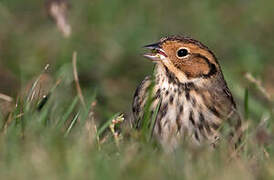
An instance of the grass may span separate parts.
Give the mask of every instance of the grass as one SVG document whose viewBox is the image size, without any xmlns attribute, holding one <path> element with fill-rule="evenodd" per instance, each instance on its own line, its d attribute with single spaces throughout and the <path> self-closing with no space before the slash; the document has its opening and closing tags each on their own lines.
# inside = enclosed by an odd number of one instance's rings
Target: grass
<svg viewBox="0 0 274 180">
<path fill-rule="evenodd" d="M 228 145 L 224 142 L 215 150 L 211 150 L 205 147 L 194 147 L 184 144 L 173 153 L 166 153 L 159 147 L 150 142 L 150 138 L 142 138 L 151 136 L 150 129 L 138 132 L 125 126 L 118 135 L 117 128 L 124 118 L 119 113 L 112 116 L 105 122 L 98 125 L 94 116 L 96 98 L 92 97 L 89 103 L 94 105 L 84 107 L 77 94 L 73 96 L 63 98 L 59 95 L 64 93 L 63 89 L 68 87 L 61 81 L 49 89 L 47 103 L 43 102 L 46 96 L 39 97 L 35 96 L 42 89 L 38 88 L 41 78 L 48 72 L 42 72 L 34 82 L 26 94 L 18 97 L 17 104 L 7 116 L 1 118 L 2 126 L 0 145 L 0 179 L 77 179 L 144 179 L 148 178 L 157 179 L 238 179 L 272 179 L 274 164 L 273 157 L 274 149 L 272 135 L 273 127 L 270 123 L 270 117 L 266 117 L 263 124 L 257 125 L 250 125 L 242 145 L 243 149 L 235 156 L 228 151 Z M 248 112 L 248 96 L 246 90 L 245 97 L 245 112 Z M 70 88 L 77 89 L 77 83 Z M 65 77 L 56 77 L 65 81 Z M 124 121 L 128 121 L 127 117 Z"/>
<path fill-rule="evenodd" d="M 0 0 L 0 117 L 0 179 L 178 179 L 273 179 L 274 175 L 273 82 L 273 28 L 273 1 L 267 0 L 263 3 L 259 0 L 249 1 L 181 1 L 177 0 L 162 2 L 151 0 L 127 1 L 123 0 L 113 1 L 91 1 L 87 0 L 71 1 L 68 10 L 67 23 L 71 29 L 70 33 L 63 29 L 62 24 L 58 24 L 53 15 L 49 18 L 44 1 L 30 0 L 26 1 L 16 0 Z M 205 43 L 216 53 L 229 86 L 245 119 L 245 138 L 236 156 L 228 150 L 228 145 L 224 142 L 214 151 L 204 147 L 195 148 L 185 143 L 173 153 L 166 153 L 149 138 L 152 130 L 144 126 L 142 131 L 138 132 L 128 127 L 130 106 L 135 88 L 145 76 L 151 74 L 153 65 L 140 57 L 141 46 L 157 41 L 160 37 L 173 34 L 184 34 L 189 35 Z M 147 120 L 152 114 L 146 114 Z M 155 117 L 157 109 L 152 116 Z"/>
</svg>

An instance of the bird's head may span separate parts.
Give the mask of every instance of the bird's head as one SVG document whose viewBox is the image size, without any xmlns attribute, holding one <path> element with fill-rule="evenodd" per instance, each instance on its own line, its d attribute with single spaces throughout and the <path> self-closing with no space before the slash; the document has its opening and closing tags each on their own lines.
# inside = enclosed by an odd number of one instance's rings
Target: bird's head
<svg viewBox="0 0 274 180">
<path fill-rule="evenodd" d="M 216 75 L 220 70 L 219 65 L 213 53 L 204 45 L 198 41 L 191 38 L 179 36 L 174 36 L 170 37 L 163 38 L 157 43 L 151 44 L 144 47 L 152 51 L 143 55 L 154 62 L 163 64 L 166 69 L 174 74 L 178 78 L 180 82 L 188 82 L 197 80 L 202 79 L 210 78 Z"/>
</svg>

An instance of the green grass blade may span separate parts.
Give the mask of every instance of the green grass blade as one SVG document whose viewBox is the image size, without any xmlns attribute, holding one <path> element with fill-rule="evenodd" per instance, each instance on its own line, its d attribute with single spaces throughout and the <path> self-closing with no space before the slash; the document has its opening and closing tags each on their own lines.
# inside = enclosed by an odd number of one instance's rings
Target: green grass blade
<svg viewBox="0 0 274 180">
<path fill-rule="evenodd" d="M 150 133 L 150 138 L 149 136 L 150 140 L 153 134 L 154 129 L 156 120 L 159 110 L 161 103 L 161 101 L 159 101 L 154 112 L 151 120 Z"/>
<path fill-rule="evenodd" d="M 78 97 L 76 96 L 66 112 L 61 120 L 61 121 L 58 122 L 57 128 L 61 128 L 62 126 L 66 121 L 67 120 L 74 109 L 78 101 Z"/>
<path fill-rule="evenodd" d="M 150 128 L 149 128 L 151 120 L 151 109 L 150 109 L 153 102 L 152 94 L 153 90 L 155 84 L 153 80 L 152 83 L 149 88 L 149 92 L 147 101 L 146 102 L 144 110 L 144 114 L 141 126 L 142 135 L 145 137 L 150 134 Z"/>
<path fill-rule="evenodd" d="M 71 131 L 71 130 L 74 126 L 76 124 L 76 120 L 77 121 L 80 114 L 80 112 L 78 112 L 73 119 L 70 124 L 65 134 L 65 137 L 67 137 Z"/>
</svg>

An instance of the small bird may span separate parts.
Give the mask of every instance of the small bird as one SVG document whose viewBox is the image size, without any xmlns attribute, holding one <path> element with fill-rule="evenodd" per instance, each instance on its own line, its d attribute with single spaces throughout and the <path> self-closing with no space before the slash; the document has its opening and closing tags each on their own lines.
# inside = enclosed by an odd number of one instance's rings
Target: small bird
<svg viewBox="0 0 274 180">
<path fill-rule="evenodd" d="M 168 150 L 173 149 L 183 142 L 186 138 L 190 139 L 190 143 L 199 145 L 207 143 L 215 147 L 218 142 L 222 137 L 221 130 L 224 122 L 228 122 L 230 131 L 230 140 L 234 145 L 240 140 L 242 121 L 237 111 L 235 102 L 223 76 L 220 65 L 212 51 L 200 42 L 189 37 L 181 36 L 173 36 L 169 37 L 161 38 L 159 42 L 145 46 L 150 52 L 143 55 L 155 63 L 153 76 L 147 76 L 138 87 L 135 92 L 133 102 L 133 113 L 134 117 L 133 124 L 137 129 L 141 128 L 144 122 L 144 116 L 146 109 L 146 105 L 150 102 L 148 110 L 151 115 L 156 112 L 154 123 L 150 117 L 150 126 L 152 126 L 152 136 L 156 138 L 164 148 Z"/>
</svg>

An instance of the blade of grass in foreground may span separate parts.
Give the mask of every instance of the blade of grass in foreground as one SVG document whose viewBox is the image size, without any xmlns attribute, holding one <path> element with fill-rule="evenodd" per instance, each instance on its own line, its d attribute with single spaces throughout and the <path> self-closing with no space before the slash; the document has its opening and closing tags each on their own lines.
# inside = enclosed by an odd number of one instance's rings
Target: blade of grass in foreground
<svg viewBox="0 0 274 180">
<path fill-rule="evenodd" d="M 88 101 L 88 103 L 90 106 L 91 107 L 84 109 L 86 108 L 82 109 L 85 111 L 82 113 L 81 112 L 80 121 L 80 125 L 81 127 L 85 125 L 86 120 L 87 120 L 91 113 L 92 112 L 94 111 L 94 107 L 96 104 L 97 90 L 95 89 Z M 95 103 L 95 105 L 92 104 Z"/>
<path fill-rule="evenodd" d="M 153 79 L 152 82 L 148 90 L 150 90 L 147 92 L 149 92 L 147 100 L 144 108 L 144 112 L 143 119 L 141 125 L 141 129 L 142 135 L 144 138 L 148 137 L 149 134 L 150 136 L 150 125 L 154 125 L 149 123 L 151 123 L 151 106 L 153 102 L 152 93 L 153 93 L 153 89 L 155 85 L 155 83 Z"/>
<path fill-rule="evenodd" d="M 153 135 L 154 127 L 155 127 L 155 123 L 159 110 L 161 103 L 161 101 L 159 101 L 154 112 L 151 120 L 150 133 L 150 138 L 149 136 L 150 140 Z"/>
<path fill-rule="evenodd" d="M 75 125 L 78 118 L 80 114 L 80 112 L 78 112 L 73 119 L 70 124 L 65 134 L 65 136 L 66 138 L 69 134 L 74 125 Z"/>
<path fill-rule="evenodd" d="M 67 120 L 74 109 L 78 101 L 78 97 L 76 96 L 73 101 L 72 104 L 71 104 L 66 112 L 63 117 L 58 123 L 57 127 L 58 129 L 62 127 L 62 126 L 66 121 Z"/>
</svg>

